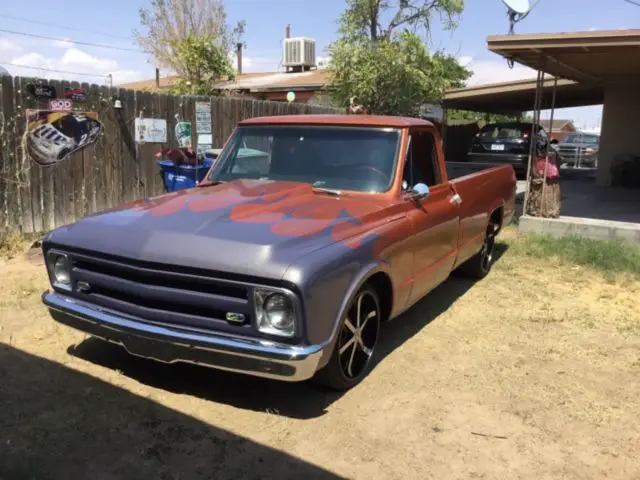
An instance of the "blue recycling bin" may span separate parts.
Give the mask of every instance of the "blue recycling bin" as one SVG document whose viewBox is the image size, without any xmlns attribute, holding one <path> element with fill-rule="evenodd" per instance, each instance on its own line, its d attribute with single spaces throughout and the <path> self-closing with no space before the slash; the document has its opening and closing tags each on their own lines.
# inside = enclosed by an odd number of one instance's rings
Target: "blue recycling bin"
<svg viewBox="0 0 640 480">
<path fill-rule="evenodd" d="M 199 165 L 176 165 L 170 160 L 158 160 L 157 163 L 160 167 L 164 185 L 167 192 L 173 192 L 177 190 L 185 189 L 194 187 L 203 180 L 213 163 L 213 159 L 207 158 Z"/>
</svg>

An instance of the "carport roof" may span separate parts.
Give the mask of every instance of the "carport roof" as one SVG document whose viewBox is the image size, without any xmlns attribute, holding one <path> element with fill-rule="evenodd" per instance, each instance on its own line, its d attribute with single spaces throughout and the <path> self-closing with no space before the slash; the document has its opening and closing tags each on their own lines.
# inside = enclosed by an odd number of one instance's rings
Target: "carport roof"
<svg viewBox="0 0 640 480">
<path fill-rule="evenodd" d="M 582 82 L 596 83 L 623 82 L 636 82 L 640 80 L 640 29 L 625 30 L 597 31 L 544 34 L 534 34 L 491 36 L 487 39 L 488 49 L 504 57 L 537 70 L 541 69 L 550 75 Z"/>
<path fill-rule="evenodd" d="M 533 110 L 536 90 L 536 79 L 488 84 L 449 90 L 444 94 L 442 104 L 444 108 L 503 114 L 513 114 Z M 561 108 L 603 104 L 604 100 L 603 88 L 599 85 L 578 83 L 570 80 L 558 79 L 557 85 L 555 107 Z M 546 78 L 543 85 L 542 109 L 551 109 L 553 86 L 554 82 L 553 78 Z"/>
</svg>

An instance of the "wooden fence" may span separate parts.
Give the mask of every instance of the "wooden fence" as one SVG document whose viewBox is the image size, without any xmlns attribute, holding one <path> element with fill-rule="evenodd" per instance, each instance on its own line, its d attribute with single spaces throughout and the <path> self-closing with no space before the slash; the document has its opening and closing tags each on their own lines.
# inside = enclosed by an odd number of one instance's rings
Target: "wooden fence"
<svg viewBox="0 0 640 480">
<path fill-rule="evenodd" d="M 245 98 L 174 96 L 62 81 L 44 81 L 39 79 L 3 76 L 0 81 L 0 231 L 43 232 L 121 203 L 162 193 L 163 187 L 155 156 L 160 149 L 176 145 L 172 133 L 176 114 L 193 124 L 195 134 L 195 101 L 211 101 L 213 147 L 221 147 L 239 120 L 252 117 L 288 114 L 333 113 L 337 110 L 303 104 L 261 101 Z M 28 84 L 45 84 L 54 86 L 60 98 L 65 87 L 84 89 L 88 96 L 86 102 L 75 102 L 74 110 L 97 112 L 105 130 L 98 142 L 54 166 L 42 168 L 29 159 L 23 147 L 27 109 L 47 109 L 47 102 L 33 97 L 29 92 Z M 146 118 L 158 118 L 167 120 L 169 142 L 165 144 L 135 144 L 134 121 L 141 114 Z M 115 97 L 121 100 L 123 109 L 113 108 Z"/>
</svg>

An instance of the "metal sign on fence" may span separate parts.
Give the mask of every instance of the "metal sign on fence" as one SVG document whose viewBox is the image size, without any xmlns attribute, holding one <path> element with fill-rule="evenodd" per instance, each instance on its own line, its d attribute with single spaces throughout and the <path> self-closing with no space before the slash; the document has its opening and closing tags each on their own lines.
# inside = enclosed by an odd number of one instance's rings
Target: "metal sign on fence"
<svg viewBox="0 0 640 480">
<path fill-rule="evenodd" d="M 27 122 L 26 137 L 26 150 L 30 158 L 40 166 L 52 166 L 68 158 L 75 153 L 96 142 L 102 133 L 104 128 L 96 112 L 71 112 L 47 110 L 30 110 L 26 111 Z"/>
<path fill-rule="evenodd" d="M 73 104 L 72 100 L 68 99 L 53 99 L 48 101 L 48 109 L 52 111 L 59 111 L 68 112 L 73 110 Z"/>
<path fill-rule="evenodd" d="M 212 134 L 212 125 L 211 106 L 211 102 L 196 102 L 195 106 L 196 114 L 196 133 L 201 134 Z"/>
<path fill-rule="evenodd" d="M 55 87 L 49 85 L 39 84 L 35 84 L 31 83 L 26 85 L 26 91 L 35 98 L 52 99 L 56 97 L 56 91 Z"/>
<path fill-rule="evenodd" d="M 148 143 L 167 143 L 167 122 L 165 119 L 143 118 L 135 118 L 135 140 L 137 144 Z"/>
</svg>

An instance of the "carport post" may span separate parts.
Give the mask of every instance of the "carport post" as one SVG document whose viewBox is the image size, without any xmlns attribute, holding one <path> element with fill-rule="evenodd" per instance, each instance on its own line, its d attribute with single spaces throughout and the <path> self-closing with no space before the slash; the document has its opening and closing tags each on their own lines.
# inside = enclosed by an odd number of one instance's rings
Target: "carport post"
<svg viewBox="0 0 640 480">
<path fill-rule="evenodd" d="M 546 182 L 546 177 L 548 165 L 548 154 L 550 146 L 551 138 L 553 131 L 553 121 L 554 117 L 556 96 L 557 82 L 557 77 L 554 77 L 554 84 L 552 92 L 552 97 L 550 117 L 549 123 L 550 125 L 550 135 L 545 148 L 545 163 L 543 175 L 542 192 L 542 198 L 544 199 L 545 188 Z"/>
<path fill-rule="evenodd" d="M 525 196 L 523 206 L 523 215 L 526 215 L 530 191 L 531 167 L 535 145 L 535 128 L 539 122 L 540 108 L 542 93 L 542 87 L 544 79 L 544 72 L 540 67 L 537 72 L 536 89 L 534 101 L 534 105 L 532 125 L 531 138 L 526 177 L 526 181 Z"/>
</svg>

